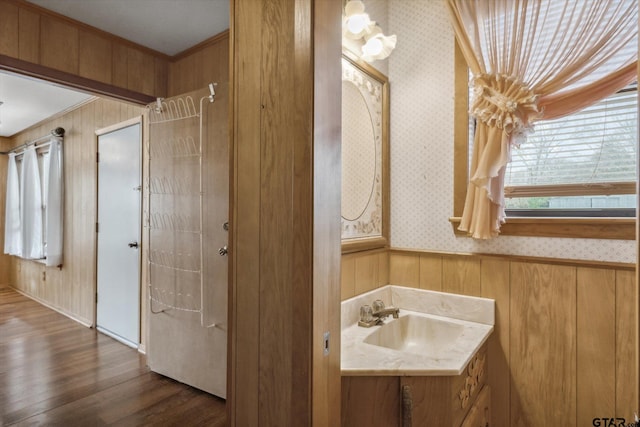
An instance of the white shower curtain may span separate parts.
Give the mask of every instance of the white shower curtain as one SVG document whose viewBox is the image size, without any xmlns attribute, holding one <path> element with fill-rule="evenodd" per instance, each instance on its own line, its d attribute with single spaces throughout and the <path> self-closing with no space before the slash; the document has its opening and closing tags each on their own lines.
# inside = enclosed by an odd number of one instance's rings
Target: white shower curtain
<svg viewBox="0 0 640 427">
<path fill-rule="evenodd" d="M 42 204 L 42 196 L 39 170 L 38 165 L 37 154 L 34 145 L 25 149 L 22 162 L 20 199 L 22 234 L 22 257 L 29 259 L 40 259 L 44 257 L 43 248 L 43 227 Z"/>
<path fill-rule="evenodd" d="M 16 161 L 16 153 L 10 153 L 8 159 L 8 164 L 5 221 L 5 232 L 4 253 L 7 254 L 21 256 L 22 252 L 21 227 L 20 208 L 20 191 L 19 178 Z"/>
<path fill-rule="evenodd" d="M 46 266 L 56 266 L 62 264 L 63 224 L 63 199 L 62 152 L 61 141 L 52 137 L 48 159 L 48 168 L 44 169 L 48 171 L 47 188 L 45 193 L 46 197 L 45 223 L 46 236 L 45 240 L 46 244 L 45 250 L 46 262 Z"/>
</svg>

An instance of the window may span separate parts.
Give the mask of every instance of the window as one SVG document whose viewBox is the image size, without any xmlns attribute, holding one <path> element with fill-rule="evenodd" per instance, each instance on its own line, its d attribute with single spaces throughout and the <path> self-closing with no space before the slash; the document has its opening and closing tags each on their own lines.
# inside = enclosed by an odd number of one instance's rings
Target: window
<svg viewBox="0 0 640 427">
<path fill-rule="evenodd" d="M 637 141 L 637 86 L 635 84 L 604 100 L 575 114 L 551 121 L 537 122 L 535 130 L 520 147 L 512 150 L 512 160 L 505 175 L 505 196 L 507 220 L 500 233 L 505 235 L 635 239 L 635 229 Z M 468 70 L 461 53 L 456 46 L 456 89 L 454 207 L 454 216 L 451 220 L 456 231 L 463 208 L 468 180 L 469 159 L 471 154 L 473 125 L 468 118 Z"/>
<path fill-rule="evenodd" d="M 507 216 L 633 217 L 637 201 L 635 191 L 637 148 L 637 91 L 635 84 L 575 114 L 555 120 L 539 122 L 524 144 L 512 150 L 512 162 L 508 165 L 505 179 L 505 197 Z"/>
</svg>

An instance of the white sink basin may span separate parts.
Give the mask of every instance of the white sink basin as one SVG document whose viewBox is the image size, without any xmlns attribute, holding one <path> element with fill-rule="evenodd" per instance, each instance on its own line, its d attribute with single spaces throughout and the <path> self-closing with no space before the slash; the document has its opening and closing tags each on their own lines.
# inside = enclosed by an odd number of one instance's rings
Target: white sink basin
<svg viewBox="0 0 640 427">
<path fill-rule="evenodd" d="M 450 353 L 452 348 L 456 345 L 458 338 L 462 335 L 465 327 L 461 324 L 435 318 L 412 315 L 408 315 L 390 321 L 378 328 L 364 339 L 365 343 L 405 352 L 437 358 L 442 357 Z"/>
<path fill-rule="evenodd" d="M 495 319 L 494 300 L 389 285 L 343 301 L 341 313 L 341 373 L 346 376 L 436 376 L 461 374 L 471 359 L 487 340 L 493 329 Z M 360 307 L 381 298 L 388 306 L 400 307 L 399 318 L 386 318 L 383 325 L 367 328 L 358 326 Z"/>
</svg>

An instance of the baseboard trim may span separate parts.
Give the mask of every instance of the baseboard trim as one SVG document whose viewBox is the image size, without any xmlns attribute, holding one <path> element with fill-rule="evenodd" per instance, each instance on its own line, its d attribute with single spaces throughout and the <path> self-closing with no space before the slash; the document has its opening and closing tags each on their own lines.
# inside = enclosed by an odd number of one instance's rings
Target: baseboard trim
<svg viewBox="0 0 640 427">
<path fill-rule="evenodd" d="M 86 327 L 90 328 L 94 327 L 93 322 L 80 318 L 57 307 L 41 299 L 27 293 L 10 285 L 7 285 L 8 288 L 13 290 L 28 298 L 33 300 L 46 307 L 73 320 L 78 323 Z"/>
</svg>

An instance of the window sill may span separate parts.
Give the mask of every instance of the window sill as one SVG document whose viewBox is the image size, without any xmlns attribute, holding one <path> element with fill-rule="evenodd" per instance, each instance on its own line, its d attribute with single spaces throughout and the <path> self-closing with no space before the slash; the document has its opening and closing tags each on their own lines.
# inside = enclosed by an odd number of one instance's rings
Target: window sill
<svg viewBox="0 0 640 427">
<path fill-rule="evenodd" d="M 553 218 L 511 217 L 502 225 L 500 235 L 516 236 L 543 237 L 578 238 L 610 239 L 621 240 L 636 240 L 636 218 Z M 461 217 L 453 217 L 449 219 L 457 236 L 467 236 L 467 233 L 458 230 L 461 221 Z"/>
</svg>

